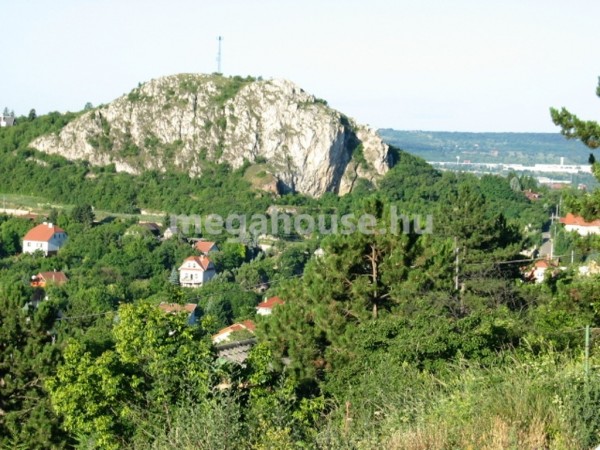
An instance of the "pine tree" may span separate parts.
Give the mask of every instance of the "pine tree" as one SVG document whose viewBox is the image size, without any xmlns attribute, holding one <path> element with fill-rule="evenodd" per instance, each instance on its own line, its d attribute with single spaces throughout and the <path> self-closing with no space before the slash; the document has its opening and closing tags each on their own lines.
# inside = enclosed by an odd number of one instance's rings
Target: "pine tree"
<svg viewBox="0 0 600 450">
<path fill-rule="evenodd" d="M 169 281 L 172 285 L 177 286 L 179 286 L 180 285 L 179 274 L 176 268 L 174 266 L 169 277 Z"/>
<path fill-rule="evenodd" d="M 553 108 L 550 109 L 552 119 L 554 124 L 561 127 L 561 133 L 569 139 L 580 139 L 588 148 L 595 149 L 600 146 L 600 123 L 593 121 L 585 121 L 580 119 L 575 115 L 569 112 L 566 108 L 562 107 L 560 110 Z M 600 98 L 600 76 L 595 94 Z"/>
</svg>

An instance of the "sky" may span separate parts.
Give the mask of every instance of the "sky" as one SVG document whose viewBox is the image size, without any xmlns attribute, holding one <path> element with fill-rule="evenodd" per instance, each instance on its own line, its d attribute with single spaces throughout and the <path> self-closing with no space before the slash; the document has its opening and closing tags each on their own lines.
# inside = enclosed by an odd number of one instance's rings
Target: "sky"
<svg viewBox="0 0 600 450">
<path fill-rule="evenodd" d="M 20 116 L 34 107 L 39 114 L 54 111 L 78 111 L 88 102 L 96 105 L 109 102 L 151 78 L 186 72 L 211 73 L 217 71 L 217 36 L 223 36 L 222 70 L 225 75 L 246 75 L 288 79 L 360 122 L 375 128 L 392 128 L 404 130 L 550 132 L 558 131 L 549 118 L 549 108 L 565 106 L 585 119 L 600 120 L 600 99 L 594 94 L 600 72 L 600 26 L 600 2 L 596 0 L 420 0 L 343 0 L 263 0 L 162 0 L 0 0 L 0 28 L 4 39 L 0 55 L 0 108 L 8 107 Z"/>
</svg>

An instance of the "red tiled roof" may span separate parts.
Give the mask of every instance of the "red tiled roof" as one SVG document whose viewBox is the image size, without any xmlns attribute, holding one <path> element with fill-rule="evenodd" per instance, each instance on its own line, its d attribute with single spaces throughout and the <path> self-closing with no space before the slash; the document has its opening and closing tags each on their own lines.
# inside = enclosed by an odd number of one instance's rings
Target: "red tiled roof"
<svg viewBox="0 0 600 450">
<path fill-rule="evenodd" d="M 207 241 L 198 241 L 194 246 L 195 249 L 203 253 L 209 253 L 213 246 L 215 246 L 215 242 Z"/>
<path fill-rule="evenodd" d="M 216 334 L 212 335 L 213 339 L 224 334 L 245 330 L 249 331 L 254 333 L 255 329 L 255 323 L 250 320 L 245 320 L 244 322 L 238 323 L 233 324 L 220 330 Z"/>
<path fill-rule="evenodd" d="M 192 304 L 190 303 L 183 305 L 175 303 L 163 303 L 165 302 L 159 304 L 159 308 L 165 312 L 170 313 L 176 313 L 185 311 L 189 313 L 193 313 L 197 306 L 196 304 Z"/>
<path fill-rule="evenodd" d="M 277 296 L 274 296 L 260 303 L 257 307 L 258 308 L 272 309 L 274 306 L 283 304 L 286 303 Z"/>
<path fill-rule="evenodd" d="M 254 322 L 251 320 L 245 320 L 240 323 L 246 328 L 246 329 L 252 332 L 254 332 L 256 327 Z"/>
<path fill-rule="evenodd" d="M 63 272 L 51 271 L 53 272 L 40 272 L 37 276 L 38 279 L 45 282 L 53 282 L 57 284 L 64 284 L 69 280 Z"/>
<path fill-rule="evenodd" d="M 185 259 L 183 263 L 193 261 L 197 263 L 200 267 L 201 269 L 205 271 L 212 267 L 213 265 L 211 261 L 207 256 L 202 255 L 200 256 L 191 256 Z M 185 268 L 189 271 L 190 269 Z"/>
<path fill-rule="evenodd" d="M 565 217 L 560 219 L 560 222 L 566 225 L 574 225 L 586 227 L 591 226 L 600 226 L 600 219 L 593 220 L 592 222 L 586 222 L 584 218 L 580 216 L 575 215 L 569 212 Z"/>
<path fill-rule="evenodd" d="M 32 229 L 25 235 L 24 240 L 31 241 L 36 241 L 47 242 L 51 240 L 52 236 L 56 233 L 64 233 L 64 230 L 52 224 L 45 223 L 38 225 Z"/>
</svg>

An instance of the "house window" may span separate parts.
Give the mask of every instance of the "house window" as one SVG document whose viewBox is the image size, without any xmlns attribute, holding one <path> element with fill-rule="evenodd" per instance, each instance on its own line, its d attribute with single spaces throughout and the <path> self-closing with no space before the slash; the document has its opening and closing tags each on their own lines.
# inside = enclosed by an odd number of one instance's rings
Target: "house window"
<svg viewBox="0 0 600 450">
<path fill-rule="evenodd" d="M 30 247 L 31 247 L 31 242 L 27 242 L 27 246 Z"/>
</svg>

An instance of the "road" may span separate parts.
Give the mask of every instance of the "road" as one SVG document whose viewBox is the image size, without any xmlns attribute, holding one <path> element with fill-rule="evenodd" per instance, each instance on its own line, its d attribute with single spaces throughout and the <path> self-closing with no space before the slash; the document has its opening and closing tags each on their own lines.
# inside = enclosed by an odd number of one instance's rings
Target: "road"
<svg viewBox="0 0 600 450">
<path fill-rule="evenodd" d="M 540 246 L 539 253 L 539 257 L 542 258 L 549 257 L 551 253 L 551 246 L 552 246 L 550 238 L 550 231 L 546 231 L 542 233 L 542 245 Z"/>
</svg>

